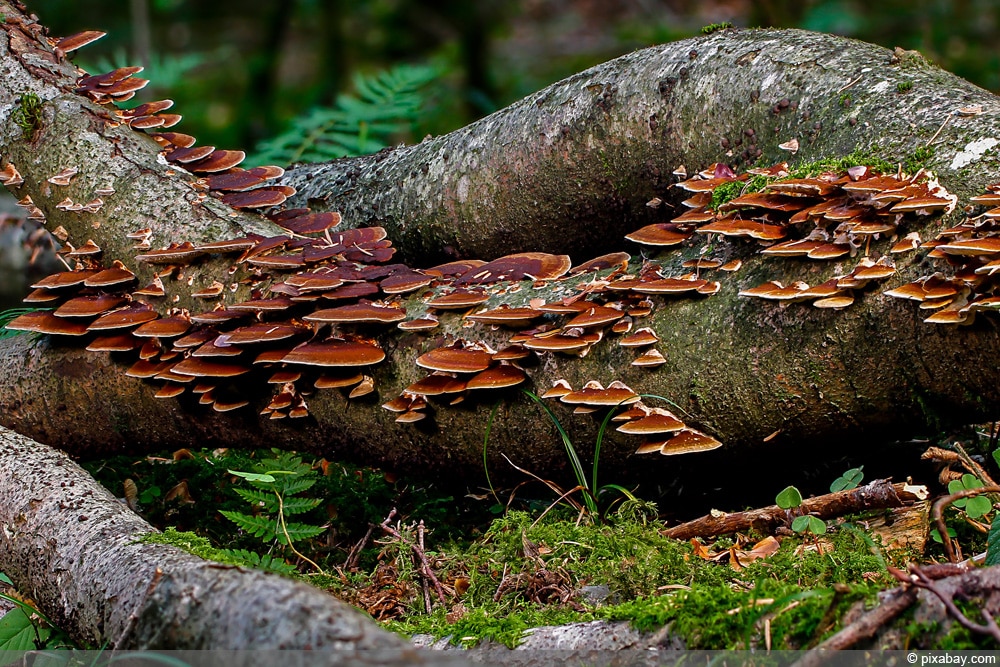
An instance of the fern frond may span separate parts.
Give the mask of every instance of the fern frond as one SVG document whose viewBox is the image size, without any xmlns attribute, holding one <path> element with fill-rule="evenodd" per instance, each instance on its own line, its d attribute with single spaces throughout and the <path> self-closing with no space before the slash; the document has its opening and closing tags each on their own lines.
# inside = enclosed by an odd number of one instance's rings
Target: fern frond
<svg viewBox="0 0 1000 667">
<path fill-rule="evenodd" d="M 266 163 L 287 164 L 306 161 L 317 162 L 375 152 L 385 147 L 394 137 L 407 130 L 420 116 L 425 100 L 423 89 L 438 77 L 438 70 L 430 66 L 401 65 L 374 75 L 355 75 L 353 95 L 340 95 L 332 108 L 313 109 L 294 119 L 287 131 L 258 145 L 256 153 L 248 163 L 257 165 Z"/>
<path fill-rule="evenodd" d="M 315 537 L 325 532 L 327 527 L 295 522 L 286 522 L 285 528 L 289 537 L 293 543 Z M 284 545 L 288 544 L 284 533 L 278 525 L 276 535 L 279 542 Z"/>
<path fill-rule="evenodd" d="M 225 549 L 221 552 L 234 561 L 242 565 L 265 571 L 288 575 L 294 574 L 297 570 L 294 566 L 281 559 L 268 554 L 259 554 L 243 549 Z"/>
<path fill-rule="evenodd" d="M 289 498 L 285 497 L 283 504 L 283 508 L 285 516 L 300 514 L 311 511 L 317 507 L 322 503 L 322 499 L 316 498 Z M 274 510 L 277 511 L 277 505 Z"/>
<path fill-rule="evenodd" d="M 249 534 L 262 539 L 272 539 L 277 535 L 279 528 L 276 520 L 263 516 L 251 516 L 239 512 L 223 510 L 219 510 L 221 514 L 236 524 L 240 529 Z"/>
</svg>

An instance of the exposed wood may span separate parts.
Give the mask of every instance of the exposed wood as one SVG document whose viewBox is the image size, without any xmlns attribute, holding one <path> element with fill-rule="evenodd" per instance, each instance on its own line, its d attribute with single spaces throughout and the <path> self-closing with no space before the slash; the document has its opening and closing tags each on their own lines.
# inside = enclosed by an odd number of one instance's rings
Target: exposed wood
<svg viewBox="0 0 1000 667">
<path fill-rule="evenodd" d="M 710 515 L 663 530 L 663 534 L 674 539 L 687 540 L 696 537 L 709 537 L 753 529 L 761 533 L 770 533 L 776 527 L 783 524 L 790 524 L 795 516 L 810 514 L 822 519 L 828 519 L 868 510 L 899 507 L 917 502 L 920 498 L 902 484 L 893 484 L 886 480 L 876 480 L 864 486 L 805 499 L 800 507 L 790 510 L 782 509 L 776 505 L 742 512 Z"/>
</svg>

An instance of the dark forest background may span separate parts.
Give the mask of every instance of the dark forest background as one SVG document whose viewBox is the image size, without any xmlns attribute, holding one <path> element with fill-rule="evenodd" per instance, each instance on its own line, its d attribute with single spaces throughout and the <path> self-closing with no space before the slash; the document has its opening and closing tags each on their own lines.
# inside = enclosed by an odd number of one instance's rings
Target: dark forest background
<svg viewBox="0 0 1000 667">
<path fill-rule="evenodd" d="M 990 0 L 804 0 L 796 2 L 773 0 L 446 0 L 36 0 L 28 3 L 57 36 L 91 28 L 106 31 L 109 36 L 81 51 L 76 60 L 92 73 L 127 64 L 143 64 L 152 83 L 134 102 L 169 96 L 186 119 L 177 129 L 198 136 L 200 143 L 252 151 L 263 141 L 295 128 L 294 119 L 334 104 L 340 94 L 353 93 L 356 74 L 372 75 L 401 64 L 434 68 L 421 79 L 421 110 L 390 139 L 408 141 L 454 129 L 565 76 L 635 49 L 694 35 L 709 23 L 730 22 L 739 27 L 799 27 L 854 37 L 887 46 L 919 50 L 936 63 L 992 91 L 1000 91 L 1000 3 Z"/>
</svg>

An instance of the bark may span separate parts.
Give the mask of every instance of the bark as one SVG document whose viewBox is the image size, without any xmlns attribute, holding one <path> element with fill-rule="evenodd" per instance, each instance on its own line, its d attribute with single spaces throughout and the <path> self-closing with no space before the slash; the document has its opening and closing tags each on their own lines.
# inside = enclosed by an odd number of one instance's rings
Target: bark
<svg viewBox="0 0 1000 667">
<path fill-rule="evenodd" d="M 566 80 L 461 131 L 374 156 L 296 169 L 285 180 L 300 189 L 297 201 L 342 210 L 352 225 L 383 224 L 407 260 L 427 266 L 440 257 L 481 255 L 487 258 L 523 249 L 573 253 L 576 260 L 622 247 L 621 234 L 662 217 L 645 203 L 657 196 L 670 201 L 670 172 L 682 162 L 692 170 L 721 159 L 736 165 L 782 159 L 778 144 L 797 137 L 802 147 L 796 160 L 842 155 L 860 146 L 897 160 L 934 141 L 933 165 L 950 191 L 968 197 L 1000 177 L 994 146 L 1000 136 L 1000 105 L 995 97 L 910 55 L 811 32 L 729 31 L 640 51 Z M 665 396 L 679 406 L 686 421 L 722 439 L 727 447 L 703 458 L 716 465 L 766 442 L 810 443 L 809 456 L 823 456 L 823 446 L 990 415 L 1000 404 L 995 357 L 999 335 L 990 322 L 961 330 L 923 325 L 916 309 L 871 291 L 846 313 L 762 304 L 736 297 L 739 289 L 776 277 L 817 283 L 850 267 L 764 260 L 749 245 L 719 243 L 721 257 L 744 257 L 746 266 L 712 298 L 659 302 L 651 321 L 669 364 L 652 373 L 629 366 L 630 356 L 615 344 L 600 344 L 585 358 L 546 356 L 531 371 L 537 390 L 562 376 L 578 387 L 586 380 L 623 380 L 638 390 Z M 0 457 L 5 474 L 0 490 L 4 546 L 0 567 L 81 639 L 127 647 L 246 647 L 252 640 L 298 646 L 396 646 L 333 604 L 258 574 L 213 568 L 163 547 L 140 547 L 131 537 L 148 530 L 59 456 L 21 436 L 4 436 Z M 500 343 L 505 332 L 467 331 L 459 317 L 447 317 L 434 337 L 379 334 L 391 358 L 376 370 L 378 396 L 351 402 L 335 391 L 310 398 L 311 418 L 304 424 L 269 423 L 244 414 L 207 414 L 188 402 L 154 400 L 149 386 L 123 376 L 124 362 L 57 340 L 22 336 L 0 342 L 0 424 L 80 456 L 188 445 L 277 446 L 376 463 L 457 473 L 481 470 L 481 442 L 491 397 L 434 410 L 434 420 L 401 427 L 379 405 L 421 375 L 412 362 L 418 354 L 458 336 Z M 0 153 L 26 177 L 14 194 L 31 196 L 53 228 L 62 225 L 77 246 L 89 237 L 147 280 L 153 269 L 135 262 L 125 233 L 149 227 L 156 247 L 178 240 L 211 241 L 252 232 L 273 236 L 280 230 L 258 216 L 233 212 L 192 185 L 193 177 L 157 158 L 155 144 L 72 91 L 79 73 L 39 39 L 41 29 L 9 2 L 0 2 L 5 22 L 0 28 Z M 549 471 L 565 459 L 558 439 L 540 437 L 539 415 L 516 394 L 508 395 L 491 433 L 492 464 L 503 451 L 530 470 Z M 226 275 L 223 261 L 192 266 L 170 285 L 173 305 L 194 307 L 190 292 Z M 608 438 L 601 468 L 635 472 L 633 439 Z M 114 187 L 98 214 L 65 213 L 54 206 L 65 197 L 84 202 L 108 184 Z M 25 134 L 13 118 L 29 92 L 44 101 L 39 123 Z M 575 443 L 594 442 L 594 420 L 566 418 Z M 69 186 L 51 186 L 46 178 L 72 165 L 81 171 Z M 648 457 L 641 466 L 664 478 L 674 476 L 673 465 Z M 253 588 L 274 592 L 263 600 L 298 600 L 290 607 L 260 607 Z M 496 298 L 554 297 L 563 284 Z M 248 637 L 245 628 L 268 620 L 288 625 Z M 664 261 L 671 269 L 700 251 L 689 246 Z M 895 285 L 919 275 L 923 266 L 903 263 Z M 953 116 L 957 106 L 982 105 L 978 117 Z M 246 384 L 260 407 L 267 389 Z M 248 287 L 225 296 L 228 303 L 246 298 Z M 330 617 L 330 624 L 310 625 L 304 616 Z M 227 621 L 212 618 L 216 604 L 225 605 Z"/>
<path fill-rule="evenodd" d="M 801 506 L 791 509 L 782 509 L 776 505 L 747 511 L 706 516 L 666 529 L 663 534 L 674 539 L 687 540 L 698 537 L 711 537 L 741 532 L 752 529 L 762 534 L 770 534 L 778 525 L 790 524 L 796 515 L 814 515 L 821 519 L 829 519 L 878 509 L 897 508 L 917 502 L 920 498 L 900 483 L 893 484 L 886 480 L 876 480 L 863 487 L 835 492 L 803 500 Z"/>
<path fill-rule="evenodd" d="M 349 606 L 310 586 L 265 573 L 211 563 L 167 545 L 140 543 L 138 539 L 154 530 L 64 454 L 5 429 L 0 429 L 0 457 L 4 462 L 4 482 L 0 488 L 0 569 L 54 621 L 80 643 L 115 649 L 276 649 L 280 648 L 381 651 L 386 665 L 421 659 L 402 639 L 381 630 Z"/>
<path fill-rule="evenodd" d="M 974 194 L 1000 173 L 992 152 L 965 164 L 955 156 L 972 140 L 999 135 L 997 98 L 912 56 L 830 36 L 793 31 L 729 31 L 634 53 L 583 73 L 456 133 L 372 157 L 297 169 L 287 177 L 313 206 L 323 199 L 359 222 L 384 224 L 407 256 L 430 264 L 434 247 L 490 256 L 524 248 L 601 252 L 627 247 L 617 234 L 652 220 L 646 200 L 667 193 L 668 173 L 681 161 L 693 169 L 720 158 L 739 163 L 744 150 L 778 160 L 777 144 L 796 135 L 802 147 L 796 159 L 843 154 L 860 145 L 900 159 L 936 134 L 934 165 L 951 191 Z M 738 297 L 739 289 L 770 279 L 819 281 L 850 269 L 850 262 L 821 265 L 761 258 L 749 244 L 718 242 L 720 258 L 744 257 L 745 268 L 725 281 L 720 293 L 707 299 L 660 301 L 650 321 L 669 363 L 654 372 L 633 368 L 628 352 L 606 341 L 583 359 L 546 354 L 530 372 L 537 392 L 562 376 L 578 387 L 588 380 L 623 380 L 638 391 L 667 397 L 682 409 L 685 421 L 719 438 L 727 447 L 701 458 L 715 464 L 740 451 L 756 452 L 769 435 L 769 447 L 807 442 L 841 451 L 844 442 L 865 443 L 911 430 L 986 418 L 1000 403 L 994 360 L 998 334 L 990 322 L 960 330 L 921 324 L 923 312 L 872 290 L 845 312 L 820 311 L 801 305 L 783 307 Z M 378 393 L 362 401 L 347 401 L 340 392 L 321 392 L 310 399 L 311 419 L 305 424 L 270 423 L 243 413 L 216 416 L 184 402 L 152 400 L 149 385 L 122 376 L 122 360 L 87 354 L 59 340 L 18 338 L 0 343 L 3 425 L 86 457 L 201 442 L 285 447 L 401 468 L 481 473 L 481 442 L 492 395 L 456 408 L 435 405 L 432 418 L 414 426 L 399 425 L 378 405 L 424 374 L 412 364 L 418 354 L 458 337 L 502 344 L 507 333 L 464 327 L 460 318 L 446 316 L 433 336 L 379 333 L 390 360 L 375 369 Z M 89 237 L 148 280 L 152 267 L 134 262 L 122 233 L 150 226 L 155 247 L 177 239 L 214 240 L 254 231 L 272 235 L 279 230 L 258 216 L 232 213 L 213 198 L 200 199 L 189 175 L 156 159 L 154 144 L 71 91 L 75 74 L 67 64 L 29 45 L 32 30 L 6 24 L 6 75 L 0 88 L 0 152 L 26 175 L 16 195 L 30 194 L 53 226 L 63 225 L 77 244 Z M 491 435 L 491 468 L 507 470 L 500 452 L 536 471 L 564 466 L 563 449 L 539 413 L 515 392 L 506 395 Z M 612 434 L 603 449 L 603 470 L 631 475 L 639 466 L 667 476 L 674 463 L 629 459 L 637 441 Z M 225 274 L 226 262 L 205 262 L 184 269 L 183 280 L 170 281 L 171 305 L 199 307 L 186 295 Z M 28 142 L 10 118 L 25 90 L 46 100 L 41 126 Z M 53 206 L 65 196 L 87 202 L 96 188 L 110 183 L 117 189 L 97 215 L 64 213 Z M 559 413 L 580 448 L 594 441 L 598 422 Z M 569 294 L 560 284 L 497 296 L 493 304 Z M 44 179 L 69 165 L 82 168 L 69 187 L 50 186 Z M 901 261 L 897 285 L 925 271 L 916 259 Z M 663 259 L 673 270 L 701 249 L 690 246 Z M 951 116 L 957 105 L 981 104 L 985 113 L 974 117 Z M 247 382 L 258 408 L 266 404 L 266 386 Z M 378 206 L 379 217 L 364 213 L 362 200 Z M 227 302 L 245 299 L 249 288 L 241 287 Z M 897 82 L 912 82 L 910 93 L 898 93 Z"/>
</svg>

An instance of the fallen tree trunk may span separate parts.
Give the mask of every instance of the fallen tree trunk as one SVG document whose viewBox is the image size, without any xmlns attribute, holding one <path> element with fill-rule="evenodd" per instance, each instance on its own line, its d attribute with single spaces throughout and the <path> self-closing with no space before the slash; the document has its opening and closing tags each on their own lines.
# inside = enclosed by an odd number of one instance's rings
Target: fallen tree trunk
<svg viewBox="0 0 1000 667">
<path fill-rule="evenodd" d="M 400 237 L 404 256 L 432 255 L 431 245 L 494 254 L 522 248 L 530 236 L 535 250 L 607 251 L 609 239 L 652 218 L 645 201 L 667 193 L 668 172 L 681 161 L 700 166 L 717 159 L 779 158 L 778 144 L 792 135 L 801 138 L 799 158 L 844 153 L 859 144 L 900 159 L 936 134 L 933 160 L 945 185 L 960 195 L 978 192 L 1000 173 L 985 150 L 999 133 L 1000 106 L 993 96 L 930 66 L 917 57 L 833 37 L 797 32 L 729 31 L 632 54 L 554 86 L 465 130 L 411 148 L 321 167 L 303 167 L 287 175 L 311 204 L 325 198 L 363 222 L 380 222 Z M 712 244 L 721 259 L 743 258 L 745 266 L 708 299 L 659 300 L 650 321 L 668 363 L 654 372 L 629 365 L 633 355 L 611 343 L 598 344 L 585 359 L 548 353 L 529 372 L 539 394 L 559 377 L 578 387 L 588 380 L 622 380 L 639 392 L 665 396 L 683 411 L 683 420 L 725 443 L 717 461 L 737 450 L 754 451 L 767 442 L 827 444 L 870 441 L 910 430 L 987 418 L 1000 407 L 1000 384 L 992 371 L 999 337 L 991 323 L 961 329 L 925 325 L 917 308 L 869 290 L 847 311 L 820 311 L 798 304 L 785 307 L 739 297 L 737 291 L 769 279 L 819 281 L 848 271 L 852 262 L 825 264 L 764 259 L 751 244 L 721 241 Z M 81 456 L 182 446 L 193 442 L 278 446 L 409 469 L 479 471 L 486 414 L 498 396 L 433 410 L 433 419 L 408 427 L 378 407 L 425 374 L 412 363 L 419 354 L 461 337 L 501 346 L 508 335 L 446 316 L 435 335 L 378 333 L 390 359 L 373 371 L 378 393 L 356 402 L 337 392 L 320 392 L 308 400 L 312 418 L 292 427 L 239 414 L 217 415 L 182 402 L 153 400 L 148 385 L 122 375 L 123 363 L 54 341 L 18 338 L 0 343 L 2 424 Z M 26 177 L 15 193 L 31 195 L 51 226 L 62 225 L 76 244 L 89 237 L 148 281 L 155 267 L 135 262 L 125 232 L 148 226 L 155 245 L 184 238 L 203 243 L 255 231 L 270 236 L 280 230 L 257 216 L 234 212 L 202 193 L 180 168 L 158 161 L 154 144 L 72 91 L 77 73 L 34 41 L 34 23 L 9 20 L 5 27 L 10 74 L 0 87 L 5 122 L 0 129 L 0 150 Z M 537 438 L 539 412 L 510 407 L 525 399 L 512 393 L 491 434 L 491 467 L 505 469 L 500 452 L 534 471 L 566 463 L 558 438 Z M 225 274 L 226 261 L 207 261 L 190 266 L 168 286 L 177 306 L 205 309 L 190 293 Z M 637 440 L 612 433 L 603 450 L 605 471 L 628 474 Z M 11 121 L 28 90 L 45 102 L 30 142 Z M 98 216 L 64 211 L 55 206 L 65 194 L 81 202 L 109 183 L 115 187 Z M 560 414 L 578 447 L 595 440 L 597 421 Z M 900 259 L 891 287 L 926 272 L 920 258 Z M 705 249 L 692 244 L 662 259 L 665 273 Z M 81 168 L 69 187 L 53 186 L 46 177 L 75 164 Z M 574 293 L 559 282 L 530 295 L 551 299 Z M 258 409 L 268 401 L 264 385 L 244 384 Z M 978 116 L 954 116 L 956 107 L 976 103 L 984 110 Z M 380 202 L 381 218 L 363 214 L 361 201 Z M 224 304 L 247 298 L 249 286 L 219 297 Z M 946 221 L 932 221 L 912 227 L 928 237 Z M 527 299 L 513 290 L 490 304 Z M 896 83 L 909 81 L 911 93 L 898 93 Z M 446 162 L 457 170 L 438 179 Z M 418 296 L 403 305 L 420 310 Z"/>
<path fill-rule="evenodd" d="M 208 562 L 168 545 L 139 542 L 140 538 L 154 530 L 62 453 L 4 429 L 0 429 L 0 457 L 4 462 L 4 483 L 0 485 L 0 569 L 51 619 L 80 644 L 121 650 L 172 649 L 325 649 L 335 651 L 363 651 L 379 664 L 410 664 L 424 659 L 401 639 L 380 629 L 349 606 L 310 586 L 271 574 Z"/>
</svg>

